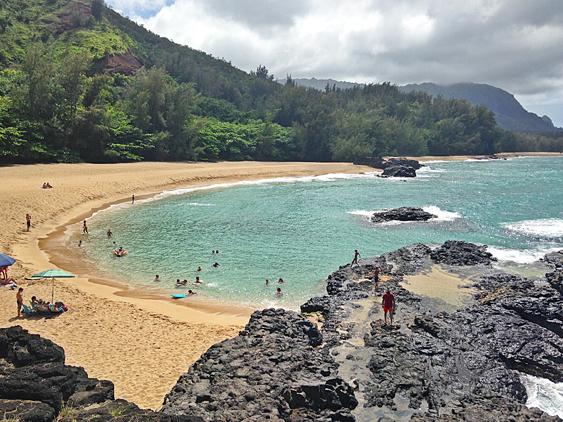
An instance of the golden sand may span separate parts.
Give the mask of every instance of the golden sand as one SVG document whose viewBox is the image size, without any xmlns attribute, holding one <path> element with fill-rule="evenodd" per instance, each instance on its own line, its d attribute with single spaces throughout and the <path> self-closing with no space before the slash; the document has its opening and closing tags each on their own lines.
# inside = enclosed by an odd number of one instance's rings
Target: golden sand
<svg viewBox="0 0 563 422">
<path fill-rule="evenodd" d="M 0 286 L 0 327 L 19 325 L 64 347 L 67 364 L 84 367 L 91 377 L 114 381 L 116 397 L 129 400 L 144 408 L 159 409 L 163 399 L 183 373 L 213 344 L 237 335 L 247 322 L 252 309 L 204 305 L 197 308 L 182 306 L 171 301 L 150 299 L 128 295 L 124 287 L 82 272 L 80 263 L 69 261 L 60 268 L 76 274 L 77 278 L 56 280 L 55 299 L 68 305 L 69 311 L 58 316 L 17 318 L 16 291 Z M 9 276 L 15 278 L 18 285 L 24 288 L 24 297 L 26 304 L 33 295 L 51 301 L 52 284 L 49 280 L 27 281 L 23 278 L 56 266 L 52 256 L 38 247 L 45 246 L 47 234 L 59 231 L 66 224 L 84 219 L 97 210 L 121 201 L 130 201 L 133 194 L 138 199 L 168 190 L 186 187 L 288 176 L 305 176 L 333 173 L 360 173 L 374 169 L 345 163 L 263 163 L 259 162 L 215 163 L 144 163 L 122 164 L 80 164 L 18 165 L 0 168 L 0 252 L 13 256 L 17 261 L 9 270 Z M 31 231 L 27 233 L 25 216 L 28 212 L 32 217 Z M 44 182 L 49 182 L 54 189 L 40 189 Z"/>
</svg>

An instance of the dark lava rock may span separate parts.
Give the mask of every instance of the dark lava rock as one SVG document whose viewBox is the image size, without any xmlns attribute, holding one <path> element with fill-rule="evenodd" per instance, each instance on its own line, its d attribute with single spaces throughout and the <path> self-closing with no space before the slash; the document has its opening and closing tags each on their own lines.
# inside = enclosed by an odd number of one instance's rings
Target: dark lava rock
<svg viewBox="0 0 563 422">
<path fill-rule="evenodd" d="M 480 246 L 464 241 L 446 241 L 442 246 L 431 252 L 431 259 L 436 262 L 447 265 L 456 266 L 465 266 L 484 265 L 489 266 L 493 261 L 497 261 L 497 259 L 493 257 L 491 253 L 486 252 L 487 246 Z"/>
<path fill-rule="evenodd" d="M 386 167 L 380 177 L 386 178 L 391 177 L 404 177 L 411 178 L 416 177 L 416 171 L 413 167 L 406 165 L 392 165 L 387 167 Z"/>
<path fill-rule="evenodd" d="M 558 251 L 546 254 L 543 259 L 548 264 L 552 265 L 557 269 L 563 269 L 563 250 L 559 251 Z"/>
<path fill-rule="evenodd" d="M 402 158 L 392 158 L 388 160 L 381 157 L 359 157 L 354 160 L 354 164 L 359 165 L 365 165 L 380 169 L 385 169 L 390 166 L 400 166 L 402 165 L 409 166 L 417 170 L 423 167 L 417 160 Z"/>
<path fill-rule="evenodd" d="M 383 254 L 382 256 L 388 264 L 392 265 L 391 273 L 401 275 L 415 274 L 423 270 L 431 269 L 430 255 L 432 251 L 429 246 L 419 243 L 411 245 L 406 246 L 395 251 Z"/>
<path fill-rule="evenodd" d="M 15 400 L 10 400 L 0 399 L 0 414 L 3 418 L 2 421 L 15 421 L 38 422 L 48 422 L 54 420 L 56 415 L 54 409 L 47 404 L 37 401 Z"/>
<path fill-rule="evenodd" d="M 429 220 L 433 218 L 437 218 L 437 216 L 425 211 L 421 208 L 413 207 L 401 207 L 393 209 L 374 213 L 371 219 L 372 222 L 379 223 L 393 221 L 425 221 Z"/>
<path fill-rule="evenodd" d="M 37 422 L 90 420 L 94 418 L 98 421 L 167 421 L 171 422 L 192 421 L 201 421 L 201 419 L 190 417 L 172 417 L 148 410 L 142 410 L 134 405 L 122 400 L 114 401 L 114 386 L 112 382 L 88 377 L 83 368 L 64 365 L 65 355 L 63 349 L 51 341 L 34 334 L 30 334 L 20 326 L 0 329 L 0 414 L 7 420 Z M 61 412 L 64 406 L 65 412 Z"/>
<path fill-rule="evenodd" d="M 300 317 L 297 313 L 280 309 L 267 309 L 253 314 L 245 329 L 238 337 L 226 340 L 211 347 L 180 379 L 165 399 L 162 412 L 169 415 L 191 415 L 200 416 L 207 421 L 312 420 L 353 420 L 350 412 L 357 404 L 352 388 L 336 375 L 336 364 L 326 349 L 317 348 L 322 338 L 316 325 Z"/>
</svg>

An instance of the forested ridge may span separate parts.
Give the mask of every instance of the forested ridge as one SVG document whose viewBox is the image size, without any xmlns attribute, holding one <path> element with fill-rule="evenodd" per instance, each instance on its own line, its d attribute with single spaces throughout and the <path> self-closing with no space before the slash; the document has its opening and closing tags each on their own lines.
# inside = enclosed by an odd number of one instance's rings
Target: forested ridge
<svg viewBox="0 0 563 422">
<path fill-rule="evenodd" d="M 483 105 L 473 106 L 463 99 L 446 99 L 419 92 L 404 93 L 390 83 L 375 84 L 343 90 L 327 85 L 323 91 L 297 86 L 288 74 L 285 86 L 277 83 L 261 63 L 255 72 L 248 74 L 232 66 L 229 62 L 169 41 L 150 32 L 105 6 L 104 0 L 0 0 L 0 163 L 46 162 L 110 162 L 148 160 L 260 160 L 351 161 L 360 156 L 487 154 L 503 151 L 563 151 L 562 134 L 529 136 L 501 130 L 496 124 L 493 113 Z"/>
</svg>

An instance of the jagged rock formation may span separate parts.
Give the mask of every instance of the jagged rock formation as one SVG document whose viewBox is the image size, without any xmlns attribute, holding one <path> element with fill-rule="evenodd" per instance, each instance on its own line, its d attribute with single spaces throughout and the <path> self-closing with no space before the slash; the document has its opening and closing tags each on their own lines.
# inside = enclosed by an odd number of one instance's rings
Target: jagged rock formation
<svg viewBox="0 0 563 422">
<path fill-rule="evenodd" d="M 319 335 L 313 327 L 306 329 L 313 337 L 289 326 L 295 324 L 302 330 L 310 326 L 298 315 L 281 310 L 256 313 L 241 336 L 215 346 L 183 376 L 167 398 L 165 413 L 200 415 L 206 420 L 274 420 L 297 421 L 306 420 L 411 421 L 555 421 L 560 419 L 525 407 L 526 391 L 520 379 L 521 372 L 558 381 L 563 379 L 562 328 L 563 302 L 560 293 L 546 283 L 540 283 L 490 269 L 491 257 L 483 247 L 463 242 L 447 242 L 435 251 L 423 244 L 412 245 L 378 257 L 361 260 L 359 266 L 343 266 L 327 278 L 327 296 L 309 299 L 301 308 L 302 313 L 315 313 L 323 323 Z M 428 305 L 429 301 L 407 291 L 399 285 L 405 274 L 415 274 L 428 269 L 438 262 L 447 263 L 445 269 L 470 264 L 483 274 L 473 280 L 477 292 L 473 305 L 453 312 L 439 312 Z M 383 326 L 380 301 L 372 298 L 382 294 L 383 289 L 392 289 L 399 304 L 396 326 Z M 381 266 L 386 279 L 375 293 L 373 283 L 365 278 L 376 265 Z M 328 406 L 323 389 L 330 392 L 332 407 Z M 322 346 L 311 347 L 312 341 L 317 342 L 322 337 Z M 283 368 L 286 379 L 279 376 L 279 365 Z M 256 391 L 263 391 L 264 400 L 255 396 Z M 250 401 L 244 397 L 249 390 L 251 394 Z M 336 411 L 338 401 L 344 405 Z M 210 392 L 201 399 L 202 391 Z M 271 353 L 279 347 L 280 353 Z"/>
<path fill-rule="evenodd" d="M 19 326 L 15 326 L 5 329 L 0 329 L 0 414 L 6 420 L 16 420 L 28 422 L 49 422 L 55 420 L 65 422 L 95 419 L 97 421 L 167 421 L 172 422 L 191 421 L 195 422 L 202 419 L 185 416 L 174 417 L 147 410 L 141 410 L 135 405 L 122 400 L 114 400 L 114 387 L 112 382 L 88 377 L 83 368 L 64 365 L 65 355 L 63 349 L 49 340 L 42 338 L 38 335 L 30 334 Z M 61 414 L 63 407 L 65 412 Z"/>
<path fill-rule="evenodd" d="M 421 208 L 415 207 L 399 207 L 399 208 L 383 211 L 375 212 L 371 218 L 371 221 L 375 223 L 380 223 L 392 221 L 427 221 L 433 218 L 437 218 L 437 216 L 425 211 Z"/>
<path fill-rule="evenodd" d="M 317 349 L 322 342 L 322 336 L 316 325 L 291 311 L 268 309 L 254 313 L 245 329 L 238 337 L 224 341 L 210 348 L 190 369 L 188 373 L 182 376 L 174 388 L 166 397 L 163 412 L 170 415 L 194 415 L 203 417 L 206 421 L 321 420 L 353 420 L 350 412 L 357 404 L 352 388 L 336 375 L 337 367 L 326 349 Z"/>
</svg>

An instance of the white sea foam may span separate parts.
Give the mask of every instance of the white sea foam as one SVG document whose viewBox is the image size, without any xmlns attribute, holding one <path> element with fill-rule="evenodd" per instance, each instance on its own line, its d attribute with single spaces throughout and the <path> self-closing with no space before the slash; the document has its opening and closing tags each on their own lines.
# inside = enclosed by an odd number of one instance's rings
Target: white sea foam
<svg viewBox="0 0 563 422">
<path fill-rule="evenodd" d="M 528 220 L 512 223 L 504 223 L 501 225 L 510 230 L 523 233 L 548 237 L 559 237 L 563 236 L 563 219 L 555 218 L 548 219 Z"/>
<path fill-rule="evenodd" d="M 242 186 L 256 186 L 266 184 L 293 183 L 303 183 L 316 181 L 327 182 L 344 179 L 365 178 L 372 178 L 380 172 L 368 172 L 370 173 L 358 174 L 346 174 L 336 173 L 317 176 L 297 177 L 282 177 L 270 179 L 265 179 L 253 181 L 243 181 L 230 183 L 216 184 L 204 186 L 177 189 L 163 192 L 145 201 L 153 201 L 165 198 L 171 196 L 182 195 L 188 193 L 205 190 L 227 188 Z"/>
<path fill-rule="evenodd" d="M 418 176 L 419 173 L 442 173 L 448 171 L 445 169 L 434 168 L 429 166 L 424 166 L 426 167 L 422 167 L 416 171 Z"/>
<path fill-rule="evenodd" d="M 520 377 L 522 382 L 526 389 L 528 397 L 526 404 L 527 408 L 538 408 L 552 416 L 556 415 L 563 418 L 563 383 L 554 383 L 547 379 L 532 376 L 525 374 L 521 374 Z"/>
<path fill-rule="evenodd" d="M 434 222 L 441 221 L 452 221 L 462 217 L 459 213 L 442 210 L 436 206 L 429 206 L 421 208 L 425 211 L 431 213 L 437 216 L 437 218 L 429 220 Z M 347 214 L 357 215 L 369 220 L 370 220 L 374 213 L 387 211 L 390 209 L 383 208 L 385 209 L 373 210 L 360 210 L 348 211 Z M 379 224 L 386 225 L 394 225 L 408 223 L 410 223 L 406 221 L 391 221 Z"/>
<path fill-rule="evenodd" d="M 519 264 L 529 264 L 535 262 L 544 257 L 545 254 L 561 250 L 561 248 L 551 248 L 523 249 L 511 249 L 495 246 L 488 246 L 487 251 L 500 261 L 504 261 L 513 262 Z"/>
<path fill-rule="evenodd" d="M 423 207 L 423 210 L 432 214 L 437 215 L 438 218 L 432 221 L 452 221 L 459 218 L 463 218 L 462 217 L 459 213 L 443 210 L 436 206 L 426 206 L 428 207 Z"/>
</svg>

